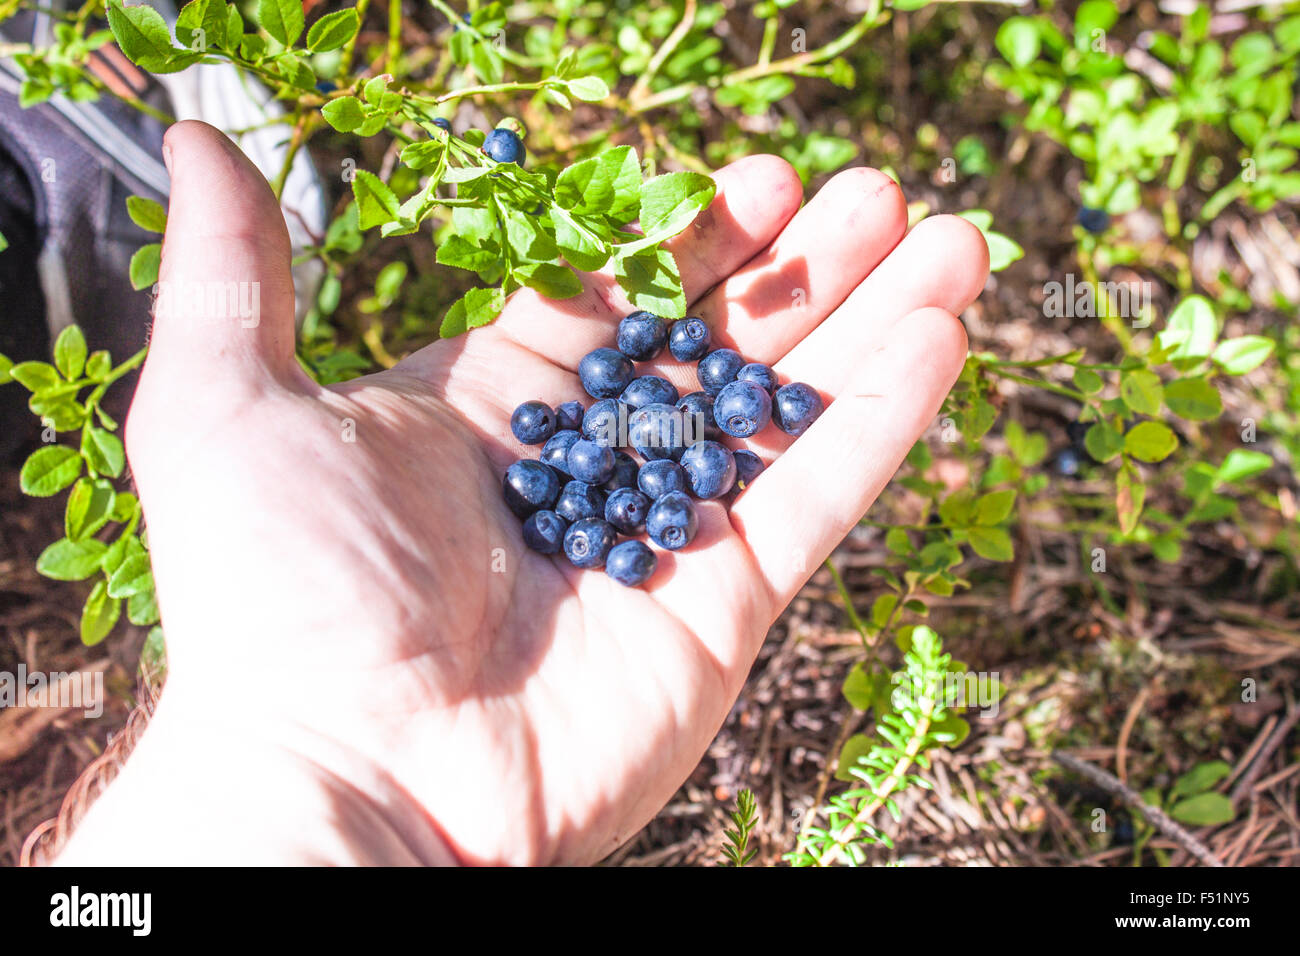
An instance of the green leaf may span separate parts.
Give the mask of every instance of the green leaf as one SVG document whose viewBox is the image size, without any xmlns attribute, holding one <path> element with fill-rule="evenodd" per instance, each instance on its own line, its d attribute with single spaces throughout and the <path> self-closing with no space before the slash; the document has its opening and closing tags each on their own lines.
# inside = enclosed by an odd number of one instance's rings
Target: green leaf
<svg viewBox="0 0 1300 956">
<path fill-rule="evenodd" d="M 1102 390 L 1104 383 L 1100 375 L 1091 369 L 1079 367 L 1074 370 L 1072 377 L 1075 386 L 1086 394 L 1096 394 Z"/>
<path fill-rule="evenodd" d="M 176 38 L 181 45 L 191 50 L 204 50 L 210 47 L 227 48 L 227 38 L 230 21 L 225 0 L 191 0 L 180 11 L 175 24 Z M 242 21 L 237 36 L 242 34 Z"/>
<path fill-rule="evenodd" d="M 154 9 L 146 4 L 124 7 L 121 0 L 109 0 L 106 11 L 110 29 L 118 46 L 131 61 L 148 70 L 165 63 L 172 57 L 174 49 L 171 34 L 162 16 Z"/>
<path fill-rule="evenodd" d="M 359 32 L 359 20 L 357 12 L 353 7 L 331 13 L 326 15 L 312 25 L 307 34 L 307 48 L 314 53 L 326 52 L 338 49 L 345 45 Z"/>
<path fill-rule="evenodd" d="M 65 537 L 75 542 L 92 535 L 105 525 L 111 517 L 115 499 L 115 491 L 110 481 L 102 479 L 94 480 L 83 477 L 76 482 L 68 498 L 65 511 Z"/>
<path fill-rule="evenodd" d="M 837 770 L 835 775 L 837 780 L 848 782 L 858 782 L 858 778 L 849 772 L 858 765 L 859 758 L 869 755 L 875 746 L 874 740 L 866 734 L 859 733 L 851 736 L 844 744 L 841 750 Z"/>
<path fill-rule="evenodd" d="M 83 431 L 81 451 L 87 462 L 97 473 L 114 478 L 120 477 L 125 465 L 125 454 L 121 440 L 112 433 L 93 425 L 87 425 Z"/>
<path fill-rule="evenodd" d="M 1038 57 L 1040 49 L 1040 37 L 1037 23 L 1028 17 L 1016 16 L 1005 21 L 999 29 L 995 37 L 995 45 L 1004 58 L 1015 67 L 1022 69 Z"/>
<path fill-rule="evenodd" d="M 603 214 L 624 222 L 634 218 L 639 207 L 642 181 L 640 168 L 635 150 L 630 146 L 621 146 L 570 166 L 560 173 L 555 183 L 554 194 L 557 203 L 564 208 L 580 215 Z"/>
<path fill-rule="evenodd" d="M 68 581 L 83 580 L 98 572 L 107 547 L 104 543 L 92 538 L 79 541 L 71 541 L 65 538 L 55 542 L 47 547 L 37 559 L 36 570 L 44 576 L 55 580 Z"/>
<path fill-rule="evenodd" d="M 83 644 L 90 646 L 98 644 L 110 633 L 120 617 L 121 601 L 108 596 L 106 580 L 100 579 L 94 586 L 83 608 L 80 624 L 80 634 Z"/>
<path fill-rule="evenodd" d="M 84 370 L 85 376 L 95 382 L 102 382 L 110 373 L 112 369 L 111 355 L 108 351 L 98 350 L 90 354 Z"/>
<path fill-rule="evenodd" d="M 938 512 L 941 519 L 946 527 L 961 528 L 971 523 L 974 515 L 973 492 L 969 487 L 961 487 L 950 493 L 939 505 Z"/>
<path fill-rule="evenodd" d="M 498 288 L 475 288 L 470 290 L 448 310 L 440 329 L 441 337 L 448 338 L 461 334 L 469 329 L 487 325 L 496 319 L 504 305 L 504 292 Z"/>
<path fill-rule="evenodd" d="M 1165 388 L 1165 402 L 1171 412 L 1185 419 L 1196 421 L 1209 421 L 1219 417 L 1223 409 L 1221 397 L 1218 389 L 1205 378 L 1201 377 L 1179 379 L 1171 382 Z"/>
<path fill-rule="evenodd" d="M 146 231 L 160 234 L 165 231 L 167 216 L 165 209 L 161 204 L 149 198 L 131 195 L 127 197 L 126 202 L 129 217 L 138 226 Z"/>
<path fill-rule="evenodd" d="M 122 598 L 153 590 L 154 584 L 149 555 L 145 553 L 139 553 L 128 556 L 112 574 L 108 584 L 108 592 L 111 597 Z"/>
<path fill-rule="evenodd" d="M 1214 793 L 1203 793 L 1175 803 L 1169 812 L 1174 819 L 1192 826 L 1215 826 L 1231 822 L 1235 815 L 1231 801 L 1225 795 Z"/>
<path fill-rule="evenodd" d="M 82 458 L 75 450 L 63 445 L 49 445 L 34 452 L 23 465 L 20 475 L 20 486 L 23 493 L 36 497 L 49 497 L 69 486 L 78 478 L 82 469 Z"/>
<path fill-rule="evenodd" d="M 394 192 L 374 174 L 361 170 L 356 170 L 352 185 L 358 208 L 359 228 L 364 230 L 396 220 L 398 216 L 399 202 Z"/>
<path fill-rule="evenodd" d="M 1269 469 L 1273 463 L 1272 457 L 1262 452 L 1238 449 L 1230 452 L 1216 472 L 1216 482 L 1237 483 Z"/>
<path fill-rule="evenodd" d="M 702 174 L 691 172 L 674 172 L 655 177 L 646 182 L 641 190 L 640 225 L 645 238 L 630 245 L 640 248 L 651 242 L 660 242 L 682 231 L 711 203 L 716 191 L 716 186 L 712 179 Z"/>
<path fill-rule="evenodd" d="M 1136 528 L 1144 506 L 1146 488 L 1139 472 L 1130 462 L 1125 461 L 1117 475 L 1116 484 L 1116 508 L 1121 532 L 1126 536 L 1133 533 Z"/>
<path fill-rule="evenodd" d="M 35 394 L 59 386 L 60 382 L 58 373 L 54 366 L 48 363 L 35 361 L 28 361 L 9 366 L 9 376 Z"/>
<path fill-rule="evenodd" d="M 1017 493 L 1014 489 L 1008 489 L 988 493 L 981 496 L 975 502 L 974 524 L 984 526 L 998 525 L 1008 518 L 1014 505 Z"/>
<path fill-rule="evenodd" d="M 65 378 L 71 381 L 80 378 L 85 367 L 87 352 L 86 340 L 80 328 L 76 325 L 71 325 L 64 328 L 57 338 L 54 349 L 54 361 L 57 368 Z"/>
<path fill-rule="evenodd" d="M 930 726 L 930 734 L 934 736 L 936 740 L 945 746 L 951 748 L 957 747 L 970 735 L 970 724 L 955 713 L 948 713 L 943 720 L 934 722 Z M 973 702 L 968 701 L 966 705 L 970 706 Z"/>
<path fill-rule="evenodd" d="M 562 299 L 571 298 L 582 293 L 584 287 L 580 279 L 570 268 L 549 262 L 531 262 L 517 267 L 513 273 L 527 286 L 552 299 Z"/>
<path fill-rule="evenodd" d="M 553 207 L 554 215 L 555 237 L 560 254 L 575 268 L 584 271 L 594 271 L 600 269 L 608 262 L 611 253 L 608 245 L 584 228 L 580 228 L 566 212 L 558 207 Z"/>
<path fill-rule="evenodd" d="M 1223 761 L 1217 760 L 1199 764 L 1178 778 L 1169 794 L 1170 799 L 1191 795 L 1199 794 L 1212 789 L 1220 780 L 1231 774 L 1232 766 Z"/>
<path fill-rule="evenodd" d="M 157 623 L 159 619 L 159 613 L 155 589 L 150 587 L 131 595 L 128 599 L 128 618 L 132 624 L 139 626 L 147 626 Z"/>
<path fill-rule="evenodd" d="M 1214 351 L 1211 358 L 1230 375 L 1241 375 L 1253 370 L 1267 360 L 1273 353 L 1275 346 L 1274 340 L 1258 335 L 1247 335 L 1222 342 Z"/>
<path fill-rule="evenodd" d="M 851 668 L 842 685 L 841 692 L 847 702 L 857 710 L 865 711 L 871 709 L 874 699 L 875 691 L 874 682 L 860 661 Z"/>
<path fill-rule="evenodd" d="M 634 309 L 649 311 L 666 319 L 677 319 L 685 316 L 687 304 L 677 265 L 671 254 L 666 249 L 654 249 L 616 257 L 614 263 L 615 279 L 629 297 Z"/>
<path fill-rule="evenodd" d="M 980 556 L 993 561 L 1010 561 L 1014 555 L 1014 548 L 1009 532 L 1003 527 L 976 527 L 967 529 L 968 538 L 973 550 Z"/>
<path fill-rule="evenodd" d="M 286 47 L 292 46 L 302 32 L 305 20 L 301 0 L 259 0 L 257 18 L 259 23 L 267 33 Z"/>
<path fill-rule="evenodd" d="M 1112 425 L 1108 422 L 1102 421 L 1093 424 L 1085 434 L 1084 439 L 1085 447 L 1089 455 L 1098 462 L 1108 462 L 1120 454 L 1124 445 L 1124 436 Z"/>
<path fill-rule="evenodd" d="M 152 243 L 141 247 L 133 254 L 129 264 L 129 277 L 133 288 L 137 291 L 147 289 L 157 282 L 160 264 L 161 252 L 161 243 Z"/>
<path fill-rule="evenodd" d="M 595 75 L 589 75 L 568 80 L 565 84 L 569 94 L 577 99 L 590 102 L 599 102 L 607 98 L 611 92 L 603 79 Z"/>
<path fill-rule="evenodd" d="M 351 132 L 361 126 L 366 120 L 365 112 L 360 100 L 352 96 L 346 96 L 329 100 L 320 110 L 328 123 L 335 129 L 342 132 Z"/>
<path fill-rule="evenodd" d="M 1163 394 L 1160 378 L 1153 372 L 1146 369 L 1135 369 L 1125 373 L 1121 379 L 1120 394 L 1130 409 L 1143 415 L 1153 416 L 1159 413 Z"/>
<path fill-rule="evenodd" d="M 1151 421 L 1144 421 L 1135 426 L 1125 435 L 1124 444 L 1125 452 L 1137 460 L 1149 463 L 1159 462 L 1169 456 L 1178 446 L 1178 440 L 1173 431 L 1161 422 Z"/>
<path fill-rule="evenodd" d="M 1165 329 L 1158 338 L 1162 347 L 1171 348 L 1170 356 L 1174 359 L 1199 359 L 1209 356 L 1213 350 L 1218 333 L 1217 321 L 1212 307 L 1208 300 L 1199 295 L 1192 295 L 1181 301 L 1170 316 Z"/>
</svg>

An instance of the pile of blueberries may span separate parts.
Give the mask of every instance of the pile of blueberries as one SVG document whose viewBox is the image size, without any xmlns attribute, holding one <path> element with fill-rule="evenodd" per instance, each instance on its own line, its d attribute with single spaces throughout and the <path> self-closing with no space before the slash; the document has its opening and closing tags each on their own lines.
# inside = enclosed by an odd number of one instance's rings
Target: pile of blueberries
<svg viewBox="0 0 1300 956">
<path fill-rule="evenodd" d="M 619 321 L 616 348 L 597 348 L 579 362 L 580 383 L 596 401 L 587 408 L 575 400 L 553 407 L 539 400 L 526 401 L 513 411 L 510 428 L 521 444 L 542 446 L 540 460 L 520 459 L 504 474 L 503 491 L 506 503 L 523 522 L 523 542 L 543 555 L 563 552 L 574 566 L 586 569 L 603 567 L 611 578 L 627 586 L 640 586 L 652 576 L 658 563 L 654 551 L 636 537 L 644 533 L 661 548 L 675 551 L 691 543 L 699 527 L 692 498 L 706 500 L 740 493 L 764 468 L 761 458 L 747 450 L 731 450 L 720 442 L 723 435 L 748 439 L 772 422 L 789 435 L 800 436 L 824 410 L 820 394 L 803 382 L 778 386 L 776 374 L 766 365 L 746 362 L 734 349 L 710 349 L 710 330 L 698 316 L 668 324 L 658 315 L 638 310 Z M 666 347 L 677 361 L 696 362 L 700 390 L 682 397 L 667 379 L 653 375 L 636 376 L 634 362 L 654 361 Z M 643 464 L 626 451 L 629 447 L 639 454 Z M 618 543 L 620 533 L 632 539 Z"/>
</svg>

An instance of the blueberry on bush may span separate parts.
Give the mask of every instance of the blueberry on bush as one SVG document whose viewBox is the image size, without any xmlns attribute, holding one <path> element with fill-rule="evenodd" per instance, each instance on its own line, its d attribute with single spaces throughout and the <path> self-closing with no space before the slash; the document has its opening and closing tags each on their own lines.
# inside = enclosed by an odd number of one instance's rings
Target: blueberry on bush
<svg viewBox="0 0 1300 956">
<path fill-rule="evenodd" d="M 519 136 L 510 129 L 498 128 L 491 131 L 487 136 L 482 147 L 484 154 L 494 161 L 500 163 L 512 162 L 522 167 L 526 157 L 526 151 L 523 143 Z"/>
<path fill-rule="evenodd" d="M 556 430 L 577 430 L 581 429 L 585 413 L 583 405 L 577 401 L 571 401 L 555 406 L 556 418 Z"/>
<path fill-rule="evenodd" d="M 593 485 L 577 480 L 571 480 L 564 485 L 556 502 L 553 510 L 567 522 L 574 522 L 586 518 L 603 516 L 606 504 L 604 493 Z"/>
<path fill-rule="evenodd" d="M 544 554 L 556 554 L 562 549 L 564 536 L 569 523 L 553 510 L 539 510 L 528 517 L 523 524 L 523 540 L 527 547 L 534 551 Z"/>
<path fill-rule="evenodd" d="M 1077 222 L 1088 232 L 1095 235 L 1104 233 L 1110 224 L 1110 216 L 1104 209 L 1082 206 L 1077 215 Z"/>
<path fill-rule="evenodd" d="M 571 525 L 566 532 L 563 541 L 563 549 L 566 556 L 573 565 L 580 568 L 597 568 L 603 565 L 616 539 L 616 534 L 612 526 L 602 519 L 593 517 L 580 520 Z"/>
<path fill-rule="evenodd" d="M 606 573 L 617 582 L 629 587 L 636 587 L 646 582 L 653 574 L 657 566 L 657 558 L 653 551 L 641 541 L 629 540 L 615 545 L 608 554 L 605 566 Z"/>
<path fill-rule="evenodd" d="M 699 361 L 697 368 L 697 374 L 700 386 L 708 394 L 716 397 L 724 386 L 734 380 L 740 369 L 746 364 L 744 360 L 735 350 L 723 348 L 710 352 Z"/>
<path fill-rule="evenodd" d="M 679 395 L 677 388 L 666 379 L 659 376 L 645 375 L 634 379 L 623 392 L 620 399 L 623 403 L 635 409 L 651 404 L 673 404 L 678 401 Z"/>
<path fill-rule="evenodd" d="M 556 432 L 543 446 L 540 457 L 541 461 L 550 466 L 563 475 L 569 475 L 567 460 L 568 449 L 582 437 L 576 430 L 562 430 Z"/>
<path fill-rule="evenodd" d="M 694 444 L 685 450 L 680 459 L 680 463 L 686 474 L 691 492 L 696 497 L 702 499 L 717 498 L 731 490 L 736 478 L 736 466 L 731 450 L 717 442 L 706 440 Z"/>
<path fill-rule="evenodd" d="M 693 502 L 686 494 L 678 491 L 671 491 L 654 501 L 648 513 L 646 521 L 646 531 L 653 542 L 668 550 L 677 550 L 689 544 L 698 532 L 698 520 Z"/>
<path fill-rule="evenodd" d="M 449 120 L 440 117 L 432 120 L 432 125 L 450 134 L 452 130 Z"/>
<path fill-rule="evenodd" d="M 772 399 L 764 387 L 752 381 L 737 380 L 725 385 L 714 400 L 714 416 L 716 424 L 727 434 L 739 438 L 749 438 L 768 425 L 772 416 Z"/>
<path fill-rule="evenodd" d="M 682 362 L 698 361 L 707 353 L 711 339 L 708 327 L 701 318 L 689 316 L 673 323 L 668 333 L 668 348 L 675 359 Z"/>
<path fill-rule="evenodd" d="M 637 481 L 638 488 L 651 499 L 655 500 L 672 491 L 685 492 L 690 486 L 685 472 L 679 464 L 669 459 L 659 459 L 648 462 L 641 466 Z"/>
<path fill-rule="evenodd" d="M 550 508 L 555 502 L 560 492 L 560 479 L 552 468 L 542 462 L 533 460 L 519 460 L 509 467 L 503 481 L 503 495 L 507 504 L 515 515 L 522 519 L 538 510 Z"/>
<path fill-rule="evenodd" d="M 633 536 L 640 534 L 644 529 L 646 517 L 652 501 L 640 491 L 632 488 L 622 488 L 610 494 L 605 504 L 604 517 L 614 528 L 626 535 Z"/>
<path fill-rule="evenodd" d="M 825 409 L 819 393 L 810 386 L 803 383 L 791 383 L 779 388 L 773 397 L 772 418 L 781 430 L 793 436 L 798 436 L 804 433 Z"/>
<path fill-rule="evenodd" d="M 745 490 L 754 479 L 764 470 L 765 466 L 761 459 L 754 453 L 745 449 L 733 451 L 733 457 L 736 467 L 736 479 L 733 488 L 737 492 Z"/>
<path fill-rule="evenodd" d="M 653 360 L 661 353 L 667 341 L 668 331 L 663 319 L 652 313 L 645 311 L 636 311 L 620 320 L 617 333 L 617 346 L 619 351 L 634 361 L 640 362 Z"/>
<path fill-rule="evenodd" d="M 612 449 L 586 439 L 579 439 L 570 446 L 566 460 L 569 474 L 576 480 L 598 485 L 610 479 L 613 474 L 615 461 Z"/>
<path fill-rule="evenodd" d="M 619 351 L 609 348 L 597 348 L 586 355 L 580 360 L 578 372 L 584 389 L 595 398 L 617 398 L 632 380 L 634 373 L 632 362 Z"/>
<path fill-rule="evenodd" d="M 742 367 L 737 374 L 736 380 L 753 382 L 761 387 L 770 395 L 774 393 L 778 386 L 778 379 L 776 374 L 769 366 L 759 363 L 749 363 Z"/>
<path fill-rule="evenodd" d="M 533 445 L 542 444 L 552 437 L 556 430 L 556 414 L 552 408 L 541 401 L 531 400 L 523 403 L 516 408 L 511 417 L 511 430 L 517 440 L 524 444 Z"/>
</svg>

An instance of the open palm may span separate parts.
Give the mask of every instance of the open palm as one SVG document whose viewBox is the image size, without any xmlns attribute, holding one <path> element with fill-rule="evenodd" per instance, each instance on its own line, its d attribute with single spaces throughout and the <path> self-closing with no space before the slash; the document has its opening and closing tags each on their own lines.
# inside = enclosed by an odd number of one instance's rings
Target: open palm
<svg viewBox="0 0 1300 956">
<path fill-rule="evenodd" d="M 500 499 L 501 474 L 514 459 L 537 455 L 512 439 L 508 416 L 520 401 L 585 399 L 574 370 L 582 354 L 612 342 L 617 319 L 631 309 L 609 276 L 590 275 L 584 295 L 561 302 L 517 292 L 495 325 L 425 348 L 390 370 L 328 389 L 312 383 L 296 365 L 288 242 L 281 214 L 265 181 L 228 140 L 202 123 L 181 123 L 168 134 L 173 186 L 162 268 L 164 284 L 260 282 L 261 322 L 186 318 L 161 310 L 127 430 L 130 459 L 143 502 L 170 659 L 169 685 L 157 719 L 216 721 L 322 764 L 405 828 L 427 826 L 460 861 L 581 862 L 599 859 L 649 820 L 696 764 L 736 698 L 767 629 L 810 574 L 869 506 L 936 411 L 964 362 L 966 337 L 955 318 L 985 283 L 988 255 L 977 229 L 951 216 L 926 220 L 906 235 L 905 202 L 893 181 L 869 168 L 844 171 L 801 210 L 801 184 L 789 165 L 774 157 L 752 157 L 717 173 L 718 197 L 690 229 L 672 243 L 693 313 L 704 317 L 718 343 L 775 368 L 783 381 L 808 381 L 830 401 L 824 415 L 797 442 L 771 428 L 749 443 L 769 467 L 732 506 L 700 502 L 700 533 L 683 552 L 659 553 L 659 570 L 643 590 L 524 549 L 518 521 Z M 693 391 L 695 369 L 670 362 L 652 370 Z"/>
</svg>

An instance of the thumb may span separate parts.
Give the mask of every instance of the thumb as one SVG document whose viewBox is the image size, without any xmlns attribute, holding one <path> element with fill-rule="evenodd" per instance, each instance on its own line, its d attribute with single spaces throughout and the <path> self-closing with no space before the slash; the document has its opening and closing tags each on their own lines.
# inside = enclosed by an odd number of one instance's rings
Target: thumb
<svg viewBox="0 0 1300 956">
<path fill-rule="evenodd" d="M 294 296 L 289 235 L 277 199 L 259 170 L 222 132 L 202 122 L 186 121 L 171 126 L 164 139 L 164 159 L 171 176 L 171 191 L 149 355 L 143 372 L 142 387 L 176 397 L 176 389 L 202 389 L 206 385 L 262 387 L 271 379 L 286 382 L 294 370 Z"/>
</svg>

